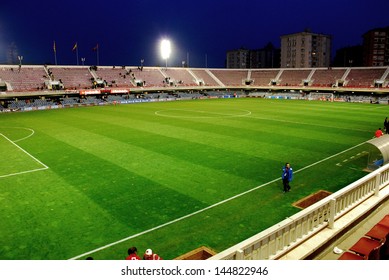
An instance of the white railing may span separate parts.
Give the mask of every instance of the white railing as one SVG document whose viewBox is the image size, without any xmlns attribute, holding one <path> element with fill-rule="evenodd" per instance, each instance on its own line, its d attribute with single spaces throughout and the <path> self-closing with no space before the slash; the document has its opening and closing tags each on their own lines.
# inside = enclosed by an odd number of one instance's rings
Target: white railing
<svg viewBox="0 0 389 280">
<path fill-rule="evenodd" d="M 277 224 L 238 244 L 208 259 L 211 260 L 241 260 L 276 259 L 295 248 L 326 227 L 333 228 L 336 220 L 372 196 L 379 196 L 380 190 L 389 185 L 389 163 L 364 177 L 314 204 Z"/>
</svg>

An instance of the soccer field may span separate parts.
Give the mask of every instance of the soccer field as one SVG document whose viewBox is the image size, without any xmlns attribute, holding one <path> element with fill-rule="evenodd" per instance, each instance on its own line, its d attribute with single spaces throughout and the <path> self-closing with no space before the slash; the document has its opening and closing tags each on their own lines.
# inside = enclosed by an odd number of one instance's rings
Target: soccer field
<svg viewBox="0 0 389 280">
<path fill-rule="evenodd" d="M 335 192 L 350 183 L 366 175 L 368 145 L 363 143 L 370 139 L 389 113 L 388 106 L 373 104 L 337 103 L 309 101 L 244 98 L 145 103 L 128 105 L 87 107 L 18 113 L 0 114 L 0 150 L 1 154 L 0 173 L 0 259 L 85 259 L 88 255 L 98 259 L 125 259 L 129 247 L 136 246 L 141 254 L 150 247 L 164 259 L 172 259 L 203 245 L 219 252 L 300 211 L 293 203 L 320 190 Z M 289 161 L 295 172 L 291 193 L 282 193 L 281 168 Z"/>
</svg>

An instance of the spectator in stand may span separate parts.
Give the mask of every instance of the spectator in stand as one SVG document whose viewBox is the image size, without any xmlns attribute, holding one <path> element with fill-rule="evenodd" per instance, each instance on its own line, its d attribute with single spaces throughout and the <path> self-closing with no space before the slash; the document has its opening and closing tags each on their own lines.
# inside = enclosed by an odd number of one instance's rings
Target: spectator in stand
<svg viewBox="0 0 389 280">
<path fill-rule="evenodd" d="M 137 249 L 136 247 L 132 247 L 128 249 L 128 257 L 127 255 L 126 260 L 141 260 L 141 259 L 137 254 Z"/>
<path fill-rule="evenodd" d="M 375 138 L 378 138 L 382 136 L 383 134 L 382 130 L 381 129 L 380 127 L 377 131 L 376 129 L 375 136 Z"/>
<path fill-rule="evenodd" d="M 162 260 L 162 258 L 156 254 L 154 253 L 153 252 L 151 249 L 147 249 L 145 252 L 144 256 L 143 257 L 144 260 Z"/>
</svg>

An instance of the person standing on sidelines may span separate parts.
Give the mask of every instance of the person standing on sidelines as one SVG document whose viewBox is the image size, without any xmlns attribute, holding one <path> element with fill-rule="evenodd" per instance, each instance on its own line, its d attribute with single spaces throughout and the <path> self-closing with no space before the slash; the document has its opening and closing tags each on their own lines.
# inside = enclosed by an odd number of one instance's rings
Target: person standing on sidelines
<svg viewBox="0 0 389 280">
<path fill-rule="evenodd" d="M 144 260 L 162 260 L 162 258 L 156 254 L 154 253 L 153 252 L 151 249 L 147 249 L 145 252 L 144 256 L 143 257 Z"/>
<path fill-rule="evenodd" d="M 291 187 L 289 183 L 292 181 L 293 177 L 293 169 L 291 168 L 289 163 L 286 163 L 282 170 L 282 177 L 284 192 L 285 193 L 290 191 Z"/>
</svg>

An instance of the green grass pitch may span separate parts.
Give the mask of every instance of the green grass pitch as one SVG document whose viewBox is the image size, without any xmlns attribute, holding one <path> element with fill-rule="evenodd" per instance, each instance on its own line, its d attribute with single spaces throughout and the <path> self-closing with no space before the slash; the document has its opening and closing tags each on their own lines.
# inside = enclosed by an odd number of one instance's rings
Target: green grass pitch
<svg viewBox="0 0 389 280">
<path fill-rule="evenodd" d="M 372 138 L 376 129 L 382 125 L 389 107 L 383 105 L 244 98 L 236 99 L 200 100 L 146 103 L 129 105 L 87 107 L 5 114 L 0 114 L 0 150 L 1 154 L 0 187 L 0 259 L 85 259 L 88 255 L 98 259 L 125 259 L 128 247 L 136 246 L 141 254 L 150 247 L 164 259 L 171 259 L 204 245 L 219 252 L 300 211 L 291 204 L 319 190 L 334 192 L 365 175 L 368 146 L 364 142 Z M 281 169 L 285 162 L 290 162 L 295 172 L 291 193 L 282 194 Z"/>
</svg>

